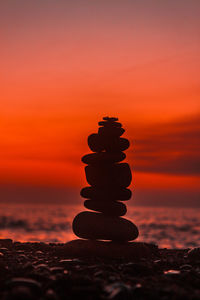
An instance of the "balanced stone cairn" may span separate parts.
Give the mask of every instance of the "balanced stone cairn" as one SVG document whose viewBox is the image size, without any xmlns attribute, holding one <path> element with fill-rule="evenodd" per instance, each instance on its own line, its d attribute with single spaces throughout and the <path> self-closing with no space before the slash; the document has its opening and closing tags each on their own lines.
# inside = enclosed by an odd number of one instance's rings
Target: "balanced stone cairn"
<svg viewBox="0 0 200 300">
<path fill-rule="evenodd" d="M 74 218 L 72 227 L 75 234 L 82 239 L 95 240 L 107 240 L 117 242 L 127 242 L 136 239 L 138 236 L 138 229 L 132 222 L 121 217 L 127 213 L 126 205 L 121 202 L 130 199 L 132 192 L 126 188 L 130 185 L 132 178 L 130 167 L 127 163 L 119 163 L 127 157 L 122 151 L 126 150 L 129 146 L 129 140 L 120 137 L 125 131 L 122 127 L 117 118 L 104 117 L 102 121 L 98 122 L 99 126 L 98 133 L 91 134 L 88 138 L 88 144 L 90 148 L 94 153 L 83 156 L 82 159 L 83 163 L 88 164 L 85 168 L 86 178 L 90 186 L 86 187 L 81 190 L 81 196 L 86 199 L 83 205 L 87 208 L 96 212 L 85 211 L 80 213 Z"/>
</svg>

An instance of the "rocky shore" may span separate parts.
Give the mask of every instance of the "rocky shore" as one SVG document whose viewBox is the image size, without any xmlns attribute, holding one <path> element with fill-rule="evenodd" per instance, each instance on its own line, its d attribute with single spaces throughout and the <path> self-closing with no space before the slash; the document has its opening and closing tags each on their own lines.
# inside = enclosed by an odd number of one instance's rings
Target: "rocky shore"
<svg viewBox="0 0 200 300">
<path fill-rule="evenodd" d="M 29 300 L 40 299 L 54 300 L 59 299 L 154 299 L 200 299 L 200 248 L 177 250 L 159 249 L 153 245 L 149 245 L 149 250 L 148 255 L 141 255 L 141 257 L 117 258 L 105 258 L 94 255 L 90 257 L 85 256 L 79 257 L 73 257 L 73 253 L 68 252 L 65 244 L 25 243 L 14 242 L 8 239 L 6 240 L 0 240 L 0 299 L 6 300 L 11 299 Z"/>
</svg>

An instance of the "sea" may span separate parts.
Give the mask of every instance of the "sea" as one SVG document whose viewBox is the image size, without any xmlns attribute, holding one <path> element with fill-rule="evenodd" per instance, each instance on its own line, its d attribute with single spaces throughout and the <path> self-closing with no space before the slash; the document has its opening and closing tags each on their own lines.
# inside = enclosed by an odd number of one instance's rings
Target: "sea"
<svg viewBox="0 0 200 300">
<path fill-rule="evenodd" d="M 73 234 L 71 226 L 74 216 L 79 212 L 84 210 L 83 206 L 77 205 L 41 204 L 0 204 L 0 238 L 11 238 L 13 241 L 30 242 L 64 243 L 73 239 L 78 238 Z M 131 220 L 138 226 L 140 234 L 137 241 L 140 241 L 157 244 L 160 248 L 190 248 L 200 246 L 200 216 L 199 209 L 195 208 L 158 207 L 137 207 L 130 206 L 126 215 L 127 219 Z"/>
</svg>

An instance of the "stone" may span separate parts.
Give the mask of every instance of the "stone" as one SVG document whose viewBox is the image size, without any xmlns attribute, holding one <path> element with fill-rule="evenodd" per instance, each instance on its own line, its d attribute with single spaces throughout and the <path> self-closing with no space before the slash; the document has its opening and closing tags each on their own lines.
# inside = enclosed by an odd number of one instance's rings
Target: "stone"
<svg viewBox="0 0 200 300">
<path fill-rule="evenodd" d="M 180 275 L 181 271 L 180 273 L 180 270 L 177 270 L 172 269 L 164 271 L 164 275 L 168 276 L 172 278 L 175 278 Z"/>
<path fill-rule="evenodd" d="M 88 138 L 88 144 L 91 150 L 94 152 L 109 151 L 115 152 L 120 151 L 124 151 L 129 148 L 130 144 L 128 140 L 129 139 L 123 138 L 106 136 L 102 136 L 94 133 L 95 134 L 91 134 Z"/>
<path fill-rule="evenodd" d="M 114 201 L 107 202 L 90 200 L 85 200 L 84 205 L 86 208 L 100 212 L 104 213 L 105 215 L 114 216 L 121 216 L 125 215 L 127 211 L 126 206 L 126 205 L 120 202 Z"/>
<path fill-rule="evenodd" d="M 139 233 L 137 227 L 130 221 L 126 219 L 119 217 L 113 217 L 107 216 L 101 213 L 87 212 L 86 211 L 80 213 L 74 218 L 72 226 L 74 233 L 79 237 L 84 239 L 101 240 L 108 240 L 124 242 L 133 240 L 137 238 Z"/>
<path fill-rule="evenodd" d="M 90 148 L 93 152 L 99 152 L 104 150 L 105 149 L 104 145 L 101 140 L 99 136 L 99 135 L 94 133 L 94 134 L 89 135 L 88 138 L 88 144 Z"/>
<path fill-rule="evenodd" d="M 133 242 L 121 243 L 109 241 L 101 241 L 89 240 L 77 239 L 71 241 L 67 243 L 58 250 L 60 256 L 70 258 L 68 257 L 75 258 L 97 258 L 97 257 L 109 259 L 120 259 L 135 260 L 147 258 L 149 259 L 154 255 L 159 255 L 159 251 L 157 246 L 153 244 L 149 244 L 140 242 Z"/>
<path fill-rule="evenodd" d="M 93 186 L 100 186 L 104 188 L 107 186 L 113 186 L 114 190 L 115 186 L 120 187 L 127 187 L 130 185 L 132 178 L 131 171 L 129 165 L 126 163 L 119 163 L 121 164 L 106 165 L 96 166 L 90 165 L 85 167 L 86 178 L 88 183 Z"/>
<path fill-rule="evenodd" d="M 105 298 L 110 299 L 114 299 L 112 300 L 121 299 L 132 299 L 132 287 L 129 285 L 125 284 L 122 282 L 114 282 L 104 286 L 104 291 L 107 297 Z"/>
<path fill-rule="evenodd" d="M 126 131 L 121 127 L 105 126 L 101 127 L 99 127 L 98 132 L 99 135 L 113 137 L 119 137 Z"/>
<path fill-rule="evenodd" d="M 112 138 L 112 139 L 108 137 L 107 139 L 104 147 L 106 151 L 124 151 L 128 149 L 130 145 L 129 141 L 127 140 L 129 139 L 123 138 Z"/>
<path fill-rule="evenodd" d="M 103 117 L 103 120 L 107 121 L 112 122 L 118 121 L 118 118 L 114 117 Z"/>
<path fill-rule="evenodd" d="M 97 200 L 111 202 L 109 201 L 118 200 L 125 201 L 130 199 L 132 195 L 132 193 L 130 189 L 123 188 L 119 188 L 117 187 L 113 189 L 111 185 L 109 188 L 109 186 L 104 189 L 95 187 L 88 187 L 90 186 L 83 188 L 80 193 L 83 198 L 93 199 Z"/>
<path fill-rule="evenodd" d="M 192 270 L 192 265 L 188 264 L 185 264 L 180 266 L 180 270 L 184 272 L 188 272 Z"/>
<path fill-rule="evenodd" d="M 98 124 L 99 126 L 112 127 L 110 126 L 115 127 L 119 127 L 117 128 L 122 127 L 122 124 L 118 122 L 114 121 L 115 122 L 102 121 L 98 122 Z"/>
<path fill-rule="evenodd" d="M 0 239 L 0 247 L 4 247 L 11 248 L 13 246 L 13 242 L 12 239 Z"/>
<path fill-rule="evenodd" d="M 106 164 L 119 162 L 125 159 L 126 157 L 125 153 L 121 152 L 101 152 L 97 153 L 94 153 L 88 154 L 82 157 L 82 162 L 88 164 L 99 164 L 106 163 Z"/>
<path fill-rule="evenodd" d="M 37 299 L 31 290 L 31 289 L 25 286 L 17 286 L 13 288 L 9 288 L 9 291 L 7 295 L 2 299 L 9 300 L 35 300 Z"/>
<path fill-rule="evenodd" d="M 118 138 L 114 139 L 109 139 L 107 140 L 107 144 L 105 146 L 105 150 L 108 151 L 124 151 L 128 149 L 130 145 L 129 141 L 127 140 L 129 139 L 123 138 Z"/>
<path fill-rule="evenodd" d="M 194 259 L 195 260 L 199 260 L 200 262 L 200 247 L 196 247 L 191 249 L 188 251 L 188 258 L 192 260 Z"/>
<path fill-rule="evenodd" d="M 56 293 L 53 289 L 48 289 L 45 294 L 45 298 L 43 299 L 48 300 L 58 300 L 59 299 Z"/>
<path fill-rule="evenodd" d="M 17 277 L 12 278 L 9 282 L 8 280 L 8 284 L 10 287 L 17 286 L 24 286 L 29 287 L 33 292 L 34 290 L 34 292 L 39 294 L 41 291 L 41 286 L 40 282 L 37 281 L 31 278 Z"/>
</svg>

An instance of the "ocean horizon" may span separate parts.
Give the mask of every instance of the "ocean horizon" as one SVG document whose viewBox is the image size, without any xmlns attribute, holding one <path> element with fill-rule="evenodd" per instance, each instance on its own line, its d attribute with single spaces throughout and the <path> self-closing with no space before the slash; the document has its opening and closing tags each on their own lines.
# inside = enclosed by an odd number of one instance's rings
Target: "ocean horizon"
<svg viewBox="0 0 200 300">
<path fill-rule="evenodd" d="M 6 204 L 2 203 L 0 206 L 1 211 L 0 216 L 0 238 L 10 238 L 14 241 L 27 242 L 65 243 L 73 239 L 78 238 L 73 234 L 71 226 L 72 221 L 76 214 L 86 209 L 81 205 L 45 204 L 30 204 L 14 203 Z M 194 247 L 199 246 L 200 234 L 200 226 L 199 213 L 196 208 L 178 207 L 160 207 L 136 206 L 128 205 L 128 211 L 125 217 L 133 222 L 138 226 L 140 234 L 136 241 L 140 241 L 157 244 L 161 248 L 177 249 Z"/>
</svg>

